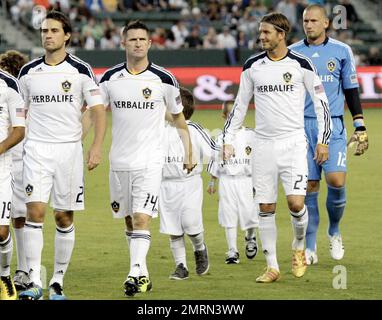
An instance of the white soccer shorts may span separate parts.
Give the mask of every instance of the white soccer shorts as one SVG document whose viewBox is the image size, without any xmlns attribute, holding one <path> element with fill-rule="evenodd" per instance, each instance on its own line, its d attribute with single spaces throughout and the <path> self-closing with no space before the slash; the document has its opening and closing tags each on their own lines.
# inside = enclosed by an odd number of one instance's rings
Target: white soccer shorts
<svg viewBox="0 0 382 320">
<path fill-rule="evenodd" d="M 229 228 L 237 227 L 239 222 L 241 230 L 246 230 L 249 228 L 253 228 L 258 226 L 258 211 L 254 199 L 252 180 L 252 176 L 238 175 L 240 176 L 221 175 L 219 178 L 219 200 L 218 217 L 219 223 L 222 227 Z"/>
<path fill-rule="evenodd" d="M 157 216 L 158 211 L 157 207 L 158 203 L 158 198 L 162 175 L 162 166 L 157 166 L 144 169 L 128 171 L 114 171 L 110 170 L 109 176 L 110 192 L 110 201 L 112 212 L 114 218 L 124 218 L 135 213 L 144 213 L 153 217 Z"/>
<path fill-rule="evenodd" d="M 0 157 L 0 225 L 4 225 L 8 226 L 10 223 L 11 211 L 12 189 L 11 163 L 9 155 L 2 154 Z"/>
<path fill-rule="evenodd" d="M 12 218 L 17 218 L 21 217 L 26 218 L 26 211 L 27 213 L 25 201 L 26 201 L 23 183 L 23 159 L 13 160 L 12 167 L 12 171 L 13 181 L 12 188 L 13 194 L 12 196 L 11 215 Z"/>
<path fill-rule="evenodd" d="M 160 192 L 159 204 L 160 222 L 160 232 L 166 234 L 180 236 L 185 233 L 189 235 L 195 235 L 204 231 L 202 217 L 203 187 L 202 179 L 200 175 L 195 175 L 183 180 L 167 179 L 162 181 Z"/>
<path fill-rule="evenodd" d="M 23 160 L 24 167 L 23 176 L 23 182 L 26 202 L 39 202 L 48 203 L 49 196 L 51 200 L 51 207 L 60 210 L 71 211 L 84 210 L 84 190 L 83 167 L 83 151 L 81 141 L 70 143 L 49 143 L 27 140 L 24 147 L 25 153 Z"/>
<path fill-rule="evenodd" d="M 305 135 L 296 135 L 291 137 L 274 139 L 263 139 L 256 136 L 254 147 L 255 152 L 253 163 L 253 182 L 256 194 L 255 199 L 256 203 L 276 203 L 278 192 L 278 179 L 280 178 L 286 195 L 306 195 L 308 169 L 307 158 L 307 143 Z"/>
</svg>

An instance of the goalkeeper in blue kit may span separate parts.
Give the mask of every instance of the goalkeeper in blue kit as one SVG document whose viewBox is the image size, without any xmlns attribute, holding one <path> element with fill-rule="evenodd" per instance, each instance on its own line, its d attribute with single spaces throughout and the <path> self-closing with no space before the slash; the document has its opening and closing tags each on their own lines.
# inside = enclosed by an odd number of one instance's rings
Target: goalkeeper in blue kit
<svg viewBox="0 0 382 320">
<path fill-rule="evenodd" d="M 353 54 L 350 47 L 346 44 L 328 37 L 325 32 L 329 25 L 329 21 L 324 8 L 318 5 L 310 5 L 303 12 L 303 25 L 306 38 L 294 44 L 290 48 L 310 58 L 315 66 L 323 84 L 325 92 L 328 97 L 333 126 L 333 130 L 329 145 L 329 160 L 319 166 L 314 160 L 314 145 L 316 147 L 317 123 L 312 100 L 307 95 L 304 114 L 306 134 L 309 142 L 308 159 L 309 170 L 307 195 L 305 200 L 309 214 L 309 221 L 306 236 L 306 256 L 307 264 L 314 264 L 318 262 L 317 253 L 316 236 L 319 223 L 318 194 L 322 169 L 324 173 L 328 188 L 326 204 L 329 218 L 328 236 L 329 240 L 329 249 L 332 259 L 341 260 L 345 254 L 339 227 L 339 223 L 343 215 L 346 202 L 345 182 L 346 174 L 346 157 L 347 147 L 357 146 L 354 155 L 362 155 L 368 148 L 368 138 L 358 91 L 359 87 Z M 344 109 L 344 99 L 352 115 L 355 129 L 347 145 L 346 138 L 346 130 L 343 119 Z"/>
</svg>

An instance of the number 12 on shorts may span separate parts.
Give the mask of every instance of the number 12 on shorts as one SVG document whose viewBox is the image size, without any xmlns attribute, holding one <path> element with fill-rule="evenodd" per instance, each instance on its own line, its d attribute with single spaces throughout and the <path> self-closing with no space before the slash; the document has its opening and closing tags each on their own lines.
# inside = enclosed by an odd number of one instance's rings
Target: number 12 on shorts
<svg viewBox="0 0 382 320">
<path fill-rule="evenodd" d="M 338 157 L 337 166 L 346 167 L 346 152 L 338 152 Z"/>
</svg>

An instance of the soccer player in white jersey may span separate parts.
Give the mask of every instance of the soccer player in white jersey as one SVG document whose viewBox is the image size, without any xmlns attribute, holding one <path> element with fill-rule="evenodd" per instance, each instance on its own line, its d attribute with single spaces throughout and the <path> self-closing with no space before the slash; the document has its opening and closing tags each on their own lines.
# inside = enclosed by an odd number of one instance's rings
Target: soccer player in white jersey
<svg viewBox="0 0 382 320">
<path fill-rule="evenodd" d="M 149 31 L 146 25 L 139 21 L 133 21 L 124 27 L 122 41 L 126 54 L 126 61 L 108 70 L 101 78 L 100 87 L 104 97 L 105 105 L 110 105 L 112 113 L 112 143 L 109 156 L 110 160 L 110 184 L 111 206 L 115 217 L 125 218 L 126 224 L 126 234 L 128 242 L 130 255 L 130 270 L 124 285 L 125 294 L 132 297 L 138 292 L 148 292 L 152 286 L 146 264 L 146 258 L 150 245 L 151 238 L 149 228 L 152 215 L 157 213 L 157 205 L 163 166 L 163 136 L 166 110 L 173 114 L 175 125 L 179 129 L 185 149 L 184 166 L 188 171 L 192 171 L 192 149 L 188 129 L 182 111 L 182 106 L 178 83 L 172 74 L 148 60 L 148 51 L 151 45 Z"/>
<path fill-rule="evenodd" d="M 328 159 L 328 144 L 331 132 L 330 114 L 325 93 L 321 82 L 310 60 L 286 48 L 286 36 L 290 29 L 290 24 L 286 17 L 279 13 L 270 13 L 261 19 L 259 30 L 259 37 L 262 47 L 265 51 L 248 59 L 245 64 L 241 76 L 239 91 L 235 101 L 235 105 L 226 122 L 224 129 L 224 157 L 227 159 L 234 155 L 232 140 L 236 131 L 240 128 L 245 116 L 250 101 L 253 95 L 256 107 L 255 118 L 256 122 L 254 148 L 255 152 L 253 164 L 253 182 L 255 190 L 255 200 L 260 204 L 259 221 L 259 233 L 267 264 L 266 272 L 257 278 L 257 282 L 273 282 L 281 277 L 276 255 L 276 243 L 277 235 L 275 217 L 279 176 L 282 182 L 291 216 L 294 235 L 292 246 L 292 272 L 295 277 L 302 277 L 307 269 L 304 251 L 304 242 L 308 219 L 308 214 L 304 201 L 306 192 L 308 168 L 307 161 L 307 143 L 304 131 L 304 107 L 306 92 L 310 94 L 314 103 L 318 124 L 317 144 L 315 151 L 315 160 L 320 165 Z"/>
<path fill-rule="evenodd" d="M 53 300 L 66 300 L 63 290 L 63 279 L 71 258 L 75 240 L 73 220 L 74 210 L 84 210 L 83 154 L 81 139 L 82 132 L 81 121 L 81 109 L 85 101 L 95 117 L 95 130 L 94 139 L 86 159 L 88 170 L 93 170 L 101 161 L 101 149 L 106 126 L 105 113 L 101 94 L 90 66 L 78 58 L 66 52 L 71 36 L 71 26 L 67 17 L 59 12 L 53 11 L 48 13 L 41 26 L 41 34 L 45 55 L 26 64 L 21 70 L 19 76 L 20 85 L 28 110 L 27 116 L 28 126 L 23 161 L 24 165 L 23 180 L 27 206 L 27 215 L 24 232 L 26 257 L 31 283 L 28 289 L 19 294 L 20 299 L 35 300 L 42 298 L 42 282 L 40 276 L 43 241 L 43 226 L 47 204 L 50 197 L 56 223 L 54 272 L 49 284 L 49 298 Z"/>
<path fill-rule="evenodd" d="M 344 250 L 339 225 L 343 215 L 346 203 L 346 191 L 345 187 L 346 173 L 346 154 L 347 150 L 346 131 L 343 120 L 344 108 L 344 101 L 346 100 L 348 108 L 352 115 L 355 129 L 348 143 L 356 145 L 355 155 L 362 155 L 368 148 L 368 138 L 359 95 L 359 87 L 354 59 L 351 48 L 346 44 L 326 36 L 326 30 L 329 26 L 329 21 L 324 7 L 316 4 L 306 7 L 303 14 L 303 26 L 307 38 L 292 45 L 291 49 L 309 57 L 317 69 L 322 80 L 325 91 L 328 97 L 333 125 L 333 132 L 329 147 L 330 160 L 320 166 L 313 161 L 313 147 L 315 143 L 317 126 L 312 100 L 307 97 L 305 107 L 305 129 L 309 144 L 308 157 L 308 165 L 309 169 L 307 194 L 305 202 L 309 211 L 309 222 L 306 237 L 306 256 L 308 264 L 314 264 L 318 262 L 316 238 L 319 222 L 319 215 L 318 198 L 320 186 L 321 173 L 324 171 L 327 188 L 326 208 L 328 213 L 329 223 L 328 231 L 329 243 L 329 249 L 332 259 L 341 260 L 344 255 Z"/>
<path fill-rule="evenodd" d="M 254 136 L 254 130 L 246 127 L 241 127 L 236 134 L 232 144 L 235 150 L 235 157 L 225 160 L 221 159 L 221 154 L 210 161 L 206 170 L 211 174 L 211 180 L 207 191 L 210 195 L 216 192 L 215 182 L 219 178 L 219 197 L 218 218 L 220 225 L 224 227 L 228 249 L 225 262 L 228 264 L 236 264 L 240 262 L 239 257 L 239 252 L 237 248 L 237 225 L 240 224 L 241 229 L 246 231 L 245 239 L 246 243 L 245 252 L 248 259 L 254 259 L 258 251 L 256 235 L 256 229 L 258 226 L 258 205 L 255 205 L 252 178 L 252 164 Z M 234 101 L 230 100 L 223 103 L 223 112 L 222 117 L 226 120 L 234 105 Z M 217 144 L 221 151 L 223 143 L 223 136 L 221 133 L 217 138 Z"/>
<path fill-rule="evenodd" d="M 186 120 L 190 134 L 194 158 L 197 164 L 191 173 L 187 174 L 183 168 L 184 156 L 184 149 L 179 137 L 178 130 L 172 125 L 172 116 L 166 113 L 168 120 L 164 136 L 165 146 L 165 161 L 159 199 L 160 227 L 160 232 L 170 235 L 170 246 L 174 259 L 176 268 L 174 272 L 170 275 L 170 279 L 177 280 L 183 280 L 188 278 L 189 274 L 186 257 L 186 252 L 184 234 L 187 234 L 193 245 L 196 271 L 196 275 L 203 275 L 207 273 L 209 269 L 209 264 L 207 248 L 204 239 L 204 231 L 202 215 L 203 193 L 203 182 L 201 176 L 204 161 L 208 161 L 217 149 L 215 142 L 211 139 L 208 133 L 198 124 L 190 120 L 194 111 L 194 99 L 192 93 L 188 90 L 184 88 L 180 88 L 184 116 Z"/>
<path fill-rule="evenodd" d="M 17 267 L 15 273 L 14 280 L 15 286 L 17 290 L 25 290 L 27 285 L 29 284 L 28 269 L 26 263 L 24 240 L 24 228 L 26 216 L 25 194 L 22 181 L 23 163 L 22 158 L 23 146 L 24 140 L 23 140 L 12 148 L 12 174 L 13 178 L 12 191 L 11 218 L 15 237 L 17 258 Z M 0 69 L 6 71 L 15 77 L 17 77 L 22 66 L 28 62 L 28 57 L 15 50 L 9 50 L 0 55 Z"/>
<path fill-rule="evenodd" d="M 13 250 L 13 243 L 11 234 L 9 228 L 11 212 L 12 190 L 12 155 L 9 149 L 24 139 L 25 127 L 25 118 L 24 101 L 21 95 L 19 85 L 17 79 L 7 73 L 0 70 L 0 203 L 2 207 L 0 209 L 0 300 L 15 300 L 17 297 L 17 292 L 10 274 L 10 267 Z M 9 127 L 13 130 L 9 134 Z"/>
</svg>

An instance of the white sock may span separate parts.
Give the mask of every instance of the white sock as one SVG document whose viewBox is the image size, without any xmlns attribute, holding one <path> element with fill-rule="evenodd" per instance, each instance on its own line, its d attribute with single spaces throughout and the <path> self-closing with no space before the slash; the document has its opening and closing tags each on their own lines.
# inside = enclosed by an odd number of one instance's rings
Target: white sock
<svg viewBox="0 0 382 320">
<path fill-rule="evenodd" d="M 146 230 L 134 230 L 132 233 L 130 243 L 130 269 L 129 276 L 135 277 L 144 276 L 148 276 L 148 271 L 146 265 L 146 257 L 149 250 L 151 240 L 150 231 Z"/>
<path fill-rule="evenodd" d="M 56 282 L 63 286 L 63 279 L 69 265 L 74 246 L 75 240 L 75 229 L 73 223 L 69 227 L 63 228 L 56 226 L 55 243 L 55 254 L 54 273 L 52 278 L 49 284 L 50 285 Z"/>
<path fill-rule="evenodd" d="M 26 221 L 24 228 L 24 238 L 25 252 L 28 269 L 30 280 L 36 285 L 42 287 L 41 276 L 40 277 L 41 267 L 41 257 L 43 246 L 43 223 L 38 223 Z"/>
<path fill-rule="evenodd" d="M 140 271 L 140 276 L 148 276 L 148 271 L 146 262 L 146 258 L 144 262 L 141 266 Z M 125 230 L 126 239 L 127 239 L 128 247 L 130 250 L 130 245 L 132 233 L 134 231 L 131 231 Z"/>
<path fill-rule="evenodd" d="M 261 240 L 262 246 L 263 251 L 267 262 L 267 266 L 275 269 L 279 271 L 279 266 L 277 261 L 276 252 L 277 229 L 275 219 L 275 213 L 260 212 L 259 217 L 259 235 Z"/>
<path fill-rule="evenodd" d="M 201 233 L 191 236 L 190 234 L 189 237 L 190 239 L 194 248 L 194 251 L 200 251 L 205 249 L 204 240 L 204 234 L 202 231 Z"/>
<path fill-rule="evenodd" d="M 7 239 L 4 241 L 0 242 L 0 257 L 1 265 L 0 276 L 4 277 L 10 275 L 10 266 L 12 258 L 13 247 L 13 243 L 11 235 L 9 231 Z"/>
<path fill-rule="evenodd" d="M 295 250 L 304 250 L 304 245 L 306 232 L 308 224 L 308 214 L 307 207 L 304 205 L 303 209 L 299 212 L 298 213 L 290 212 L 291 216 L 292 225 L 294 233 L 294 238 L 292 244 L 292 249 Z"/>
<path fill-rule="evenodd" d="M 130 244 L 132 232 L 133 231 L 125 230 L 126 240 L 127 240 L 128 248 L 130 247 Z"/>
<path fill-rule="evenodd" d="M 186 251 L 184 238 L 183 236 L 175 239 L 171 239 L 170 237 L 170 246 L 174 260 L 175 260 L 175 265 L 177 266 L 182 263 L 186 269 L 188 269 L 186 261 Z"/>
<path fill-rule="evenodd" d="M 27 266 L 25 253 L 24 236 L 24 227 L 20 228 L 14 228 L 15 242 L 16 246 L 17 258 L 17 269 L 15 270 L 20 270 L 25 272 L 28 273 L 28 269 Z"/>
<path fill-rule="evenodd" d="M 249 239 L 256 238 L 256 228 L 250 228 L 246 230 L 246 239 L 251 240 Z"/>
<path fill-rule="evenodd" d="M 237 228 L 235 227 L 226 227 L 225 230 L 226 239 L 229 251 L 233 251 L 238 252 L 237 245 Z"/>
</svg>

